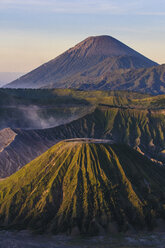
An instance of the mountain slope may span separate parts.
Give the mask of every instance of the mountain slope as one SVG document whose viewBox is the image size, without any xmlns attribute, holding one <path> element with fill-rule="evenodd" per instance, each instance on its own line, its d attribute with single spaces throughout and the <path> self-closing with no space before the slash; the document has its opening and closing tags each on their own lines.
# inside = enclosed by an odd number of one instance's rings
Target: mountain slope
<svg viewBox="0 0 165 248">
<path fill-rule="evenodd" d="M 87 70 L 93 71 L 86 75 L 86 81 L 87 83 L 91 73 L 95 78 L 96 78 L 106 72 L 109 72 L 120 69 L 139 68 L 144 68 L 153 66 L 157 64 L 115 39 L 109 36 L 96 36 L 94 37 L 90 37 L 81 42 L 74 47 L 68 50 L 61 55 L 31 72 L 9 84 L 5 87 L 18 88 L 38 88 L 42 87 L 59 88 L 66 88 L 67 86 L 66 82 L 77 73 L 85 74 Z M 65 84 L 61 83 L 65 80 Z"/>
<path fill-rule="evenodd" d="M 104 73 L 96 78 L 95 77 L 91 75 L 88 80 L 88 82 L 87 83 L 85 73 L 83 74 L 75 75 L 75 76 L 71 78 L 70 77 L 66 83 L 64 80 L 63 84 L 66 85 L 71 88 L 74 87 L 83 90 L 91 90 L 95 89 L 100 90 L 127 90 L 139 92 L 148 94 L 147 93 L 155 95 L 160 94 L 165 94 L 165 65 L 159 65 L 161 66 L 156 66 L 149 68 L 133 69 L 123 70 L 119 70 L 112 72 Z"/>
<path fill-rule="evenodd" d="M 87 140 L 71 140 L 60 142 L 12 176 L 4 180 L 0 181 L 0 228 L 32 229 L 39 231 L 44 231 L 56 233 L 64 232 L 71 233 L 76 229 L 81 233 L 85 233 L 96 234 L 103 229 L 112 232 L 116 229 L 119 231 L 126 231 L 133 228 L 140 230 L 143 228 L 154 229 L 157 225 L 157 219 L 164 218 L 164 213 L 165 195 L 164 197 L 165 183 L 164 181 L 165 171 L 164 167 L 155 166 L 147 159 L 137 152 L 126 146 L 122 145 L 104 143 L 103 141 Z"/>
<path fill-rule="evenodd" d="M 101 106 L 95 110 L 95 111 L 67 124 L 52 128 L 40 130 L 29 130 L 13 129 L 16 136 L 13 142 L 10 143 L 0 154 L 0 177 L 5 177 L 10 175 L 27 163 L 38 156 L 60 140 L 74 138 L 85 138 L 112 139 L 116 142 L 125 143 L 140 151 L 151 158 L 165 162 L 165 157 L 161 155 L 165 148 L 165 114 L 164 110 L 150 110 L 130 109 L 122 107 L 115 107 Z M 145 101 L 141 101 L 143 105 L 147 104 L 147 98 Z"/>
</svg>

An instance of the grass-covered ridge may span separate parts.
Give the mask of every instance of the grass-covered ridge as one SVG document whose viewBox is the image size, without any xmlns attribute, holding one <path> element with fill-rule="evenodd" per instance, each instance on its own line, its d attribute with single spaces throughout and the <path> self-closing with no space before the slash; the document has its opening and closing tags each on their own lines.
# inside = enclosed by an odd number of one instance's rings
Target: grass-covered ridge
<svg viewBox="0 0 165 248">
<path fill-rule="evenodd" d="M 68 89 L 42 89 L 38 90 L 30 89 L 0 89 L 0 128 L 12 127 L 13 132 L 17 134 L 16 139 L 6 147 L 4 151 L 0 153 L 0 177 L 5 177 L 10 175 L 45 151 L 57 142 L 57 140 L 62 140 L 68 138 L 81 138 L 86 137 L 107 139 L 112 138 L 116 142 L 125 143 L 140 150 L 148 156 L 157 160 L 161 160 L 165 164 L 165 157 L 163 152 L 165 149 L 165 95 L 155 96 L 145 95 L 133 92 L 123 91 L 84 91 Z M 20 130 L 25 128 L 35 130 Z"/>
<path fill-rule="evenodd" d="M 78 118 L 90 112 L 97 106 L 100 104 L 107 104 L 113 106 L 131 106 L 132 99 L 146 98 L 149 96 L 136 93 L 123 92 L 99 91 L 85 91 L 66 89 L 42 89 L 38 90 L 32 89 L 0 89 L 0 129 L 8 127 L 13 128 L 38 129 L 51 127 L 63 124 Z"/>
<path fill-rule="evenodd" d="M 17 134 L 16 138 L 4 151 L 0 153 L 0 177 L 5 177 L 10 175 L 16 171 L 24 165 L 28 163 L 52 146 L 60 140 L 75 138 L 82 138 L 86 137 L 104 139 L 112 139 L 117 143 L 124 143 L 140 151 L 151 158 L 161 161 L 165 164 L 165 157 L 163 152 L 165 149 L 165 113 L 163 109 L 154 110 L 148 109 L 140 109 L 121 107 L 115 107 L 106 105 L 97 107 L 90 113 L 80 118 L 69 123 L 46 129 L 36 130 L 28 130 L 12 129 Z"/>
<path fill-rule="evenodd" d="M 134 109 L 119 108 L 115 107 L 99 106 L 101 107 L 96 108 L 94 112 L 63 126 L 56 127 L 56 136 L 58 139 L 73 138 L 80 137 L 78 138 L 88 137 L 95 138 L 112 139 L 118 143 L 124 143 L 129 145 L 134 148 L 140 148 L 141 151 L 150 157 L 159 160 L 159 155 L 165 148 L 165 115 L 161 111 Z M 46 131 L 52 133 L 54 129 L 51 129 Z"/>
<path fill-rule="evenodd" d="M 138 99 L 150 97 L 150 95 L 133 92 L 125 91 L 108 91 L 110 90 L 102 91 L 86 91 L 70 89 L 6 89 L 0 88 L 0 97 L 1 95 L 0 102 L 1 106 L 6 105 L 6 97 L 8 97 L 8 105 L 19 104 L 26 105 L 24 104 L 50 105 L 54 105 L 67 104 L 71 105 L 76 104 L 88 104 L 92 103 L 97 104 L 97 103 L 122 104 L 128 103 L 128 99 Z M 116 101 L 119 97 L 119 102 Z"/>
<path fill-rule="evenodd" d="M 5 180 L 0 181 L 0 228 L 6 228 L 29 229 L 40 231 L 46 231 L 55 233 L 66 232 L 70 233 L 77 228 L 80 233 L 92 233 L 97 234 L 101 229 L 112 232 L 115 230 L 122 231 L 134 228 L 138 230 L 142 228 L 152 229 L 157 226 L 157 219 L 161 218 L 165 218 L 164 212 L 165 196 L 164 197 L 165 184 L 164 179 L 165 173 L 165 169 L 152 163 L 146 158 L 137 152 L 124 145 L 103 143 L 92 141 L 77 140 L 59 142 L 45 153 L 28 164 L 16 173 Z"/>
<path fill-rule="evenodd" d="M 28 130 L 12 129 L 17 135 L 14 141 L 0 153 L 0 177 L 5 177 L 10 175 L 16 171 L 24 165 L 28 163 L 52 146 L 60 140 L 75 138 L 82 138 L 86 137 L 104 139 L 112 139 L 117 143 L 124 143 L 140 151 L 151 158 L 161 161 L 165 164 L 165 157 L 163 152 L 165 149 L 165 117 L 164 110 L 146 110 L 117 107 L 99 106 L 92 112 L 78 119 L 66 124 L 51 128 L 39 130 Z"/>
<path fill-rule="evenodd" d="M 6 106 L 21 105 L 26 105 L 31 104 L 39 106 L 58 106 L 63 105 L 61 106 L 67 105 L 71 106 L 76 105 L 91 105 L 106 104 L 116 106 L 120 106 L 130 108 L 128 107 L 137 108 L 153 108 L 155 109 L 164 108 L 165 99 L 165 95 L 151 96 L 153 95 L 139 93 L 137 92 L 125 91 L 101 90 L 86 91 L 73 89 L 6 89 L 0 88 L 0 107 Z M 6 97 L 9 100 L 6 103 Z"/>
<path fill-rule="evenodd" d="M 12 128 L 39 129 L 47 128 L 63 124 L 78 118 L 92 111 L 100 105 L 106 105 L 110 107 L 116 107 L 130 109 L 128 108 L 139 109 L 164 109 L 165 97 L 164 95 L 155 97 L 149 95 L 126 91 L 85 91 L 69 89 L 4 89 L 0 89 L 0 129 L 8 127 Z"/>
</svg>

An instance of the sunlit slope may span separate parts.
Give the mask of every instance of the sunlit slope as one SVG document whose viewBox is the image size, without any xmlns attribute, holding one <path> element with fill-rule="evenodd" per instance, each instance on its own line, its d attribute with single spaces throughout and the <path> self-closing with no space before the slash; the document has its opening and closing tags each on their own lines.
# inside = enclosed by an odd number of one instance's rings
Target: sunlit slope
<svg viewBox="0 0 165 248">
<path fill-rule="evenodd" d="M 66 108 L 75 106 L 79 107 L 80 106 L 85 106 L 102 104 L 106 104 L 116 106 L 120 106 L 130 108 L 156 109 L 165 108 L 165 95 L 152 96 L 148 94 L 144 94 L 136 92 L 124 91 L 114 91 L 106 89 L 107 90 L 98 90 L 86 91 L 70 89 L 10 89 L 0 89 L 0 108 L 15 107 L 19 107 L 32 105 L 40 107 L 61 107 Z"/>
<path fill-rule="evenodd" d="M 152 163 L 147 159 L 137 152 L 126 146 L 114 144 L 101 143 L 93 141 L 76 140 L 64 141 L 57 144 L 42 155 L 28 164 L 12 176 L 0 182 L 0 227 L 5 228 L 28 229 L 57 233 L 64 232 L 71 233 L 78 229 L 80 233 L 85 233 L 96 234 L 103 229 L 108 232 L 119 231 L 123 231 L 134 228 L 138 230 L 144 228 L 154 229 L 157 225 L 157 220 L 165 217 L 164 213 L 165 195 L 164 196 L 165 186 L 165 169 Z"/>
<path fill-rule="evenodd" d="M 0 89 L 0 107 L 10 106 L 27 105 L 31 104 L 39 106 L 46 106 L 75 105 L 84 105 L 104 103 L 116 105 L 114 104 L 120 104 L 124 105 L 132 103 L 132 99 L 137 99 L 148 98 L 153 99 L 150 95 L 134 92 L 124 91 L 112 91 L 108 90 L 104 91 L 86 91 L 70 89 Z M 8 102 L 5 101 L 8 99 Z"/>
<path fill-rule="evenodd" d="M 89 114 L 84 117 L 69 124 L 57 128 L 56 136 L 57 138 L 88 137 L 97 138 L 112 139 L 118 143 L 124 143 L 129 145 L 135 148 L 139 147 L 143 153 L 152 157 L 158 159 L 160 151 L 164 150 L 165 144 L 165 116 L 164 112 L 160 111 L 154 111 L 133 109 L 101 107 L 95 110 L 92 114 Z M 46 131 L 51 132 L 54 130 L 52 129 Z"/>
<path fill-rule="evenodd" d="M 97 91 L 84 91 L 65 89 L 48 90 L 42 89 L 43 90 L 21 89 L 0 89 L 0 129 L 6 128 L 8 127 L 12 128 L 33 129 L 41 129 L 58 126 L 59 125 L 70 122 L 90 112 L 99 104 L 105 104 L 123 106 L 127 106 L 131 105 L 133 99 L 142 98 L 148 99 L 146 98 L 150 96 L 136 93 L 125 92 Z M 138 102 L 136 100 L 135 104 L 136 106 Z"/>
<path fill-rule="evenodd" d="M 10 130 L 16 134 L 15 138 L 0 154 L 0 177 L 5 177 L 10 175 L 16 171 L 24 165 L 28 163 L 41 154 L 60 140 L 74 138 L 82 138 L 87 137 L 91 138 L 112 139 L 117 143 L 125 143 L 138 150 L 150 157 L 165 163 L 165 157 L 162 152 L 165 150 L 165 114 L 164 110 L 147 110 L 133 109 L 103 106 L 95 109 L 95 111 L 67 124 L 52 128 L 40 130 L 24 130 L 16 129 Z"/>
</svg>

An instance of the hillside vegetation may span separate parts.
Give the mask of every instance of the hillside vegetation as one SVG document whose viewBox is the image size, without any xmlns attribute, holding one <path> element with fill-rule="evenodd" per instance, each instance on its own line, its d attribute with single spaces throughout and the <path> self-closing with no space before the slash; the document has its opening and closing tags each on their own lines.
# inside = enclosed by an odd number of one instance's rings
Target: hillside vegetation
<svg viewBox="0 0 165 248">
<path fill-rule="evenodd" d="M 114 91 L 108 90 L 104 91 L 98 90 L 91 91 L 87 91 L 68 89 L 35 89 L 37 90 L 31 89 L 0 89 L 0 107 L 2 108 L 24 106 L 34 105 L 40 107 L 46 106 L 47 107 L 62 107 L 66 109 L 75 106 L 79 107 L 83 106 L 83 107 L 92 105 L 97 106 L 100 104 L 106 104 L 112 106 L 118 107 L 150 109 L 154 109 L 165 108 L 165 95 L 154 96 L 147 94 L 142 94 L 137 92 L 123 91 Z M 6 103 L 6 98 L 8 100 Z"/>
<path fill-rule="evenodd" d="M 78 232 L 84 234 L 97 234 L 101 231 L 112 233 L 136 229 L 140 230 L 144 229 L 149 230 L 154 229 L 159 223 L 158 219 L 165 219 L 165 184 L 164 179 L 165 175 L 165 171 L 164 167 L 157 166 L 137 152 L 125 145 L 113 144 L 107 144 L 102 141 L 88 140 L 81 140 L 64 141 L 57 144 L 13 175 L 5 180 L 0 181 L 0 228 L 29 229 L 41 232 L 66 233 L 71 233 Z"/>
<path fill-rule="evenodd" d="M 60 89 L 52 90 L 38 90 L 22 89 L 18 90 L 12 89 L 0 89 L 0 129 L 9 127 L 12 128 L 37 129 L 43 129 L 58 126 L 70 122 L 83 116 L 91 112 L 98 106 L 101 104 L 105 104 L 109 106 L 132 108 L 144 108 L 148 107 L 156 108 L 160 108 L 164 106 L 164 100 L 163 96 L 158 97 L 156 101 L 154 98 L 154 104 L 150 95 L 146 95 L 135 93 L 136 92 L 131 93 L 127 91 L 119 92 L 121 91 L 83 91 L 66 89 L 64 90 Z M 141 105 L 139 99 L 144 99 Z M 150 106 L 150 102 L 152 103 Z"/>
<path fill-rule="evenodd" d="M 50 129 L 45 132 L 45 135 L 49 135 L 54 132 L 56 136 L 56 138 L 60 139 L 82 137 L 100 138 L 109 139 L 113 139 L 115 142 L 128 144 L 134 148 L 140 148 L 141 151 L 150 157 L 157 159 L 159 158 L 159 153 L 164 150 L 165 144 L 165 117 L 164 112 L 133 109 L 117 108 L 104 106 L 97 108 L 94 112 L 83 117 L 66 125 L 60 126 L 55 129 Z M 43 131 L 35 131 L 40 135 Z"/>
<path fill-rule="evenodd" d="M 16 129 L 10 130 L 16 134 L 16 136 L 14 140 L 6 146 L 4 150 L 0 154 L 0 177 L 4 177 L 9 176 L 31 160 L 38 156 L 60 140 L 74 138 L 82 138 L 86 137 L 88 138 L 111 139 L 118 143 L 125 143 L 152 159 L 159 160 L 165 163 L 165 158 L 164 154 L 165 146 L 165 117 L 164 110 L 153 110 L 131 109 L 120 107 L 99 106 L 95 111 L 67 124 L 61 125 L 57 127 L 37 130 L 24 130 Z M 1 132 L 5 133 L 3 130 Z"/>
</svg>

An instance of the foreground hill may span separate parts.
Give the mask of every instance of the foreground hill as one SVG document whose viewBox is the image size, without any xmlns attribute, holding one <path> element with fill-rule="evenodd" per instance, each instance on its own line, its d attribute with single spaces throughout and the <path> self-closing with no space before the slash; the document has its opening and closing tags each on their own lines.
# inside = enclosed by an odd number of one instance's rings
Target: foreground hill
<svg viewBox="0 0 165 248">
<path fill-rule="evenodd" d="M 67 82 L 74 77 L 74 81 L 79 80 L 81 74 L 84 78 L 87 85 L 91 77 L 96 80 L 99 76 L 103 76 L 105 73 L 112 72 L 119 70 L 131 69 L 140 68 L 145 68 L 157 65 L 158 64 L 150 60 L 124 44 L 110 36 L 93 36 L 95 37 L 90 37 L 81 42 L 74 47 L 68 50 L 61 55 L 36 69 L 31 72 L 7 85 L 6 87 L 11 88 L 38 88 L 42 87 L 53 88 L 68 88 L 69 86 Z M 73 82 L 72 88 L 76 88 Z"/>
<path fill-rule="evenodd" d="M 63 232 L 68 233 L 82 233 L 97 234 L 101 231 L 112 232 L 132 230 L 140 230 L 144 229 L 151 230 L 159 226 L 160 220 L 165 218 L 165 197 L 164 193 L 165 189 L 165 171 L 164 167 L 156 166 L 146 158 L 137 152 L 127 146 L 108 143 L 101 140 L 78 139 L 74 140 L 68 140 L 58 143 L 42 155 L 5 180 L 0 181 L 0 228 L 29 229 L 37 231 L 59 233 Z"/>
<path fill-rule="evenodd" d="M 164 154 L 165 146 L 165 110 L 163 109 L 154 110 L 140 109 L 134 109 L 123 107 L 101 106 L 95 109 L 95 111 L 67 124 L 52 128 L 40 130 L 31 130 L 11 129 L 10 132 L 14 135 L 14 139 L 4 147 L 0 154 L 0 177 L 5 177 L 10 175 L 29 162 L 44 152 L 60 140 L 74 138 L 82 138 L 86 137 L 102 139 L 112 139 L 118 143 L 124 143 L 129 145 L 152 159 L 159 160 L 165 163 L 165 158 Z M 154 106 L 163 104 L 164 98 L 153 97 L 149 100 L 147 99 L 141 99 L 141 102 L 144 106 L 150 103 Z M 10 130 L 6 129 L 1 131 L 3 136 L 8 134 Z"/>
</svg>

